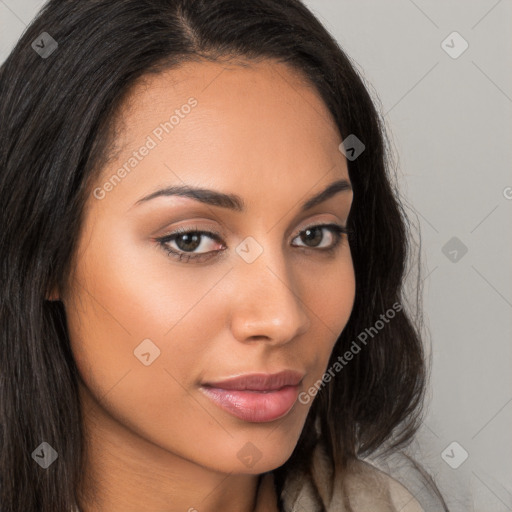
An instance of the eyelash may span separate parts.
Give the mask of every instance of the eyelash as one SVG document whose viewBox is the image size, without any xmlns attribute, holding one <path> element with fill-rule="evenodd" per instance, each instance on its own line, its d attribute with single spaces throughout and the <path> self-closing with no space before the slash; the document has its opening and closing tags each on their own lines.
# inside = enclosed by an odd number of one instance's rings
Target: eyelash
<svg viewBox="0 0 512 512">
<path fill-rule="evenodd" d="M 155 239 L 168 255 L 178 260 L 187 262 L 191 260 L 195 260 L 204 261 L 211 258 L 213 253 L 223 252 L 225 249 L 196 254 L 180 251 L 170 248 L 167 244 L 180 236 L 193 234 L 201 236 L 206 236 L 222 244 L 221 235 L 218 231 L 207 231 L 195 228 L 180 228 L 163 237 Z M 333 254 L 338 248 L 342 240 L 343 233 L 350 236 L 353 232 L 349 228 L 332 223 L 328 224 L 319 224 L 305 227 L 295 238 L 308 230 L 323 228 L 327 228 L 334 235 L 334 242 L 329 248 L 315 249 L 314 247 L 300 246 L 302 248 L 320 251 L 329 255 Z"/>
</svg>

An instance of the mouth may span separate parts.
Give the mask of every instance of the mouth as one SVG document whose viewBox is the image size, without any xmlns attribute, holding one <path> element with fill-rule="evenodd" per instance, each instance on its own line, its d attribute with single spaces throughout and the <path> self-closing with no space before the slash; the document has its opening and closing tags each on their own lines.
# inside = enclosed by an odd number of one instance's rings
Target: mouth
<svg viewBox="0 0 512 512">
<path fill-rule="evenodd" d="M 297 400 L 299 390 L 304 374 L 291 370 L 286 370 L 275 374 L 247 374 L 238 376 L 220 381 L 203 383 L 200 387 L 201 392 L 223 410 L 244 421 L 257 423 L 274 421 L 288 415 Z"/>
</svg>

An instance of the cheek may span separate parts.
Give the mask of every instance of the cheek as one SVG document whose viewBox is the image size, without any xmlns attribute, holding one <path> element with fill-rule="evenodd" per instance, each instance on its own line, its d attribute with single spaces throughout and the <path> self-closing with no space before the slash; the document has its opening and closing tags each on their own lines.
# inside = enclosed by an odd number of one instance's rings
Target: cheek
<svg viewBox="0 0 512 512">
<path fill-rule="evenodd" d="M 86 372 L 88 363 L 94 366 L 97 379 L 104 381 L 107 388 L 129 370 L 134 370 L 145 366 L 141 360 L 152 361 L 151 366 L 172 368 L 181 373 L 179 377 L 185 382 L 191 378 L 191 371 L 197 364 L 197 356 L 208 342 L 208 333 L 215 328 L 215 321 L 219 322 L 218 310 L 208 296 L 225 271 L 213 268 L 209 271 L 192 272 L 166 260 L 165 253 L 148 255 L 136 250 L 112 251 L 115 243 L 105 245 L 96 243 L 95 250 L 89 245 L 90 252 L 78 263 L 75 278 L 75 295 L 66 306 L 70 335 L 78 364 L 82 363 Z"/>
<path fill-rule="evenodd" d="M 336 341 L 348 322 L 354 304 L 356 283 L 352 259 L 348 244 L 342 248 L 342 254 L 335 264 L 329 267 L 322 272 L 319 271 L 315 280 L 308 280 L 308 287 L 309 291 L 306 295 L 309 299 L 307 303 L 311 318 L 315 320 L 311 335 L 317 341 L 314 345 L 314 352 L 310 353 L 311 360 L 315 361 L 314 368 L 304 383 L 304 387 L 308 388 L 321 378 L 325 372 Z"/>
<path fill-rule="evenodd" d="M 217 427 L 214 419 L 191 397 L 190 390 L 196 381 L 203 364 L 201 356 L 219 327 L 218 310 L 209 293 L 219 279 L 218 272 L 204 273 L 204 279 L 195 278 L 192 272 L 178 272 L 178 267 L 158 258 L 158 265 L 144 264 L 135 251 L 131 254 L 103 253 L 99 248 L 92 253 L 94 257 L 82 260 L 76 271 L 76 294 L 66 306 L 71 346 L 79 372 L 90 393 L 112 417 L 144 438 L 177 453 L 201 443 L 205 433 Z M 204 454 L 208 444 L 205 440 Z"/>
</svg>

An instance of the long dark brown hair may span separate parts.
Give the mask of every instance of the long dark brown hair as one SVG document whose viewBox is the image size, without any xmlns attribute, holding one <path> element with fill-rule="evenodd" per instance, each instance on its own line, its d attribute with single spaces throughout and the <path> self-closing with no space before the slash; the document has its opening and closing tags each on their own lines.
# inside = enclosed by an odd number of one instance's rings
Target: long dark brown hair
<svg viewBox="0 0 512 512">
<path fill-rule="evenodd" d="M 230 59 L 250 60 L 273 59 L 296 68 L 315 86 L 335 120 L 343 139 L 353 134 L 365 144 L 365 151 L 347 164 L 355 196 L 347 225 L 354 234 L 349 239 L 356 276 L 356 295 L 352 314 L 333 351 L 329 367 L 344 353 L 365 329 L 370 329 L 393 304 L 403 305 L 344 369 L 318 392 L 293 455 L 274 473 L 280 489 L 290 471 L 309 467 L 316 442 L 325 444 L 333 468 L 339 475 L 351 460 L 379 451 L 394 450 L 407 444 L 420 424 L 427 371 L 418 316 L 414 320 L 403 295 L 410 246 L 409 222 L 393 182 L 385 126 L 370 97 L 363 78 L 335 40 L 300 0 L 50 0 L 28 27 L 0 69 L 0 379 L 0 499 L 3 512 L 67 512 L 78 503 L 77 486 L 86 468 L 81 409 L 78 398 L 78 372 L 71 352 L 63 304 L 45 300 L 53 285 L 65 290 L 90 184 L 108 157 L 114 137 L 113 119 L 135 82 L 143 75 L 173 68 L 188 61 Z M 43 472 L 30 455 L 45 440 L 58 452 L 58 462 Z M 59 45 L 45 58 L 32 45 L 45 31 Z M 320 433 L 314 427 L 318 417 Z"/>
</svg>

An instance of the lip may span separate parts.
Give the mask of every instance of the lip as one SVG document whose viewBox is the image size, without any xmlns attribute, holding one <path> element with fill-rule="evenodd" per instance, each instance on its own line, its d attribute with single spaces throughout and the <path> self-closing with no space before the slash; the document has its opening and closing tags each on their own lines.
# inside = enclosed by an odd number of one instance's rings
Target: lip
<svg viewBox="0 0 512 512">
<path fill-rule="evenodd" d="M 274 391 L 286 386 L 297 386 L 301 381 L 304 375 L 302 373 L 292 370 L 286 370 L 273 374 L 259 373 L 245 374 L 226 379 L 221 381 L 209 382 L 204 383 L 203 385 L 228 390 L 234 390 L 243 391 L 247 390 L 258 391 Z"/>
<path fill-rule="evenodd" d="M 304 375 L 292 370 L 287 370 L 274 374 L 266 374 L 262 373 L 242 375 L 220 381 L 203 383 L 200 387 L 201 391 L 219 407 L 242 420 L 250 422 L 269 422 L 283 417 L 290 412 L 297 400 L 299 387 Z"/>
</svg>

